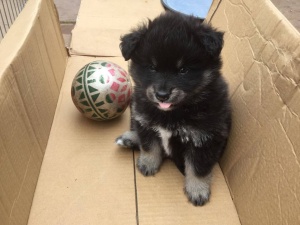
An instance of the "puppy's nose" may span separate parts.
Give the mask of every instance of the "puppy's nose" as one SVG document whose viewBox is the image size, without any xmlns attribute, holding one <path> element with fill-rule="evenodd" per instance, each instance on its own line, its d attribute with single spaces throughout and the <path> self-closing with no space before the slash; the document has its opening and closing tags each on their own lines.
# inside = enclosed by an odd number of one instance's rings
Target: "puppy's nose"
<svg viewBox="0 0 300 225">
<path fill-rule="evenodd" d="M 168 92 L 164 91 L 157 91 L 155 94 L 156 98 L 160 101 L 163 102 L 169 99 L 170 95 Z"/>
</svg>

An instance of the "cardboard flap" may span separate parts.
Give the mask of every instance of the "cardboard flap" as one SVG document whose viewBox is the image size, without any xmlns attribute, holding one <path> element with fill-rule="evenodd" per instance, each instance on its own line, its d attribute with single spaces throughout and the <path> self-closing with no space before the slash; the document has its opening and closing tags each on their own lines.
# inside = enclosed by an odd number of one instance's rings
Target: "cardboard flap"
<svg viewBox="0 0 300 225">
<path fill-rule="evenodd" d="M 0 220 L 1 225 L 23 225 L 27 224 L 33 197 L 43 157 L 46 147 L 64 73 L 67 57 L 54 8 L 53 1 L 32 0 L 27 2 L 25 7 L 16 20 L 0 44 L 0 167 Z"/>
<path fill-rule="evenodd" d="M 300 97 L 299 85 L 300 75 L 300 34 L 274 6 L 270 1 L 256 1 L 224 0 L 214 2 L 210 15 L 207 21 L 219 29 L 225 31 L 225 45 L 222 53 L 224 64 L 223 68 L 224 74 L 229 83 L 233 110 L 233 127 L 228 146 L 221 163 L 221 167 L 228 183 L 242 224 L 274 224 L 284 221 L 289 224 L 297 224 L 299 220 L 300 172 L 299 162 L 300 158 L 300 141 L 299 137 L 300 123 L 299 119 L 300 111 L 299 103 Z"/>
<path fill-rule="evenodd" d="M 109 0 L 110 1 L 102 0 L 82 0 L 75 28 L 72 33 L 73 34 L 70 49 L 70 53 L 76 55 L 103 56 L 122 56 L 119 48 L 120 38 L 121 35 L 127 33 L 131 28 L 144 21 L 147 21 L 147 18 L 152 19 L 158 15 L 164 10 L 160 2 L 161 1 L 153 0 Z"/>
</svg>

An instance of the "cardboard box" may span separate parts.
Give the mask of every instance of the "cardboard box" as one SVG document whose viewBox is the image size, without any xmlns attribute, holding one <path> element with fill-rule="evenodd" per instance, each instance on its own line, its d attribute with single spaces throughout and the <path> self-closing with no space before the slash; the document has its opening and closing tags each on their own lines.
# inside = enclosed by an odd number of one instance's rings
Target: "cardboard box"
<svg viewBox="0 0 300 225">
<path fill-rule="evenodd" d="M 153 18 L 163 10 L 159 1 L 149 0 L 142 1 L 134 0 L 126 1 L 82 0 L 77 24 L 73 32 L 71 58 L 64 47 L 55 8 L 51 0 L 30 0 L 0 45 L 0 225 L 26 225 L 148 224 L 300 224 L 300 169 L 299 108 L 300 35 L 296 30 L 269 1 L 214 0 L 207 21 L 219 29 L 225 31 L 225 44 L 222 54 L 224 63 L 223 72 L 229 83 L 233 110 L 233 127 L 226 153 L 214 170 L 211 201 L 203 207 L 193 207 L 183 194 L 183 177 L 171 162 L 166 161 L 157 176 L 145 178 L 135 169 L 135 159 L 139 153 L 118 148 L 113 142 L 115 137 L 129 128 L 129 113 L 128 109 L 120 118 L 106 122 L 96 122 L 83 118 L 73 104 L 70 96 L 71 82 L 77 71 L 88 62 L 98 59 L 113 61 L 123 67 L 127 67 L 118 50 L 119 36 L 146 16 Z"/>
</svg>

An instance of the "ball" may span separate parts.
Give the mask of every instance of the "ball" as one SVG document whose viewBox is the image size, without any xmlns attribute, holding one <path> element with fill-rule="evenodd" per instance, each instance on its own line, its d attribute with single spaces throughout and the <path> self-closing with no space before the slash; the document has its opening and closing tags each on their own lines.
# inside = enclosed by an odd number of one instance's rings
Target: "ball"
<svg viewBox="0 0 300 225">
<path fill-rule="evenodd" d="M 132 90 L 132 87 L 129 76 L 126 71 L 116 64 L 108 61 L 94 61 L 87 64 L 78 71 L 73 80 L 71 90 L 72 99 L 76 107 L 85 117 L 99 121 L 107 120 L 115 118 L 121 115 L 125 110 L 129 104 Z"/>
</svg>

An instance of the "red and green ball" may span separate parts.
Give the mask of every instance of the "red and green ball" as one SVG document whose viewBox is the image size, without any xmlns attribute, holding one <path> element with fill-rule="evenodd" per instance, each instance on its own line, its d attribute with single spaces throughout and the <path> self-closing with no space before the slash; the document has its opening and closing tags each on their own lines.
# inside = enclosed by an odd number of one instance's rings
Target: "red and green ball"
<svg viewBox="0 0 300 225">
<path fill-rule="evenodd" d="M 99 121 L 112 119 L 121 115 L 125 110 L 129 104 L 132 90 L 130 79 L 126 71 L 116 64 L 108 61 L 94 61 L 81 68 L 74 78 L 72 84 L 71 93 L 74 104 L 81 113 L 88 118 Z"/>
</svg>

